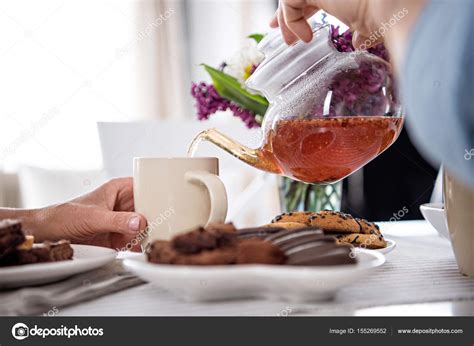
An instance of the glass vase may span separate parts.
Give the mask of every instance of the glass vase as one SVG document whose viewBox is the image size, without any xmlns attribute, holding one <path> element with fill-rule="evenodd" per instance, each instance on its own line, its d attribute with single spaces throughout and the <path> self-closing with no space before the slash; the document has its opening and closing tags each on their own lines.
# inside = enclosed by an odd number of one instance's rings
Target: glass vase
<svg viewBox="0 0 474 346">
<path fill-rule="evenodd" d="M 342 181 L 332 184 L 308 184 L 291 179 L 287 177 L 279 177 L 279 192 L 281 212 L 308 211 L 315 212 L 323 210 L 330 210 L 339 211 L 341 206 L 342 188 Z"/>
</svg>

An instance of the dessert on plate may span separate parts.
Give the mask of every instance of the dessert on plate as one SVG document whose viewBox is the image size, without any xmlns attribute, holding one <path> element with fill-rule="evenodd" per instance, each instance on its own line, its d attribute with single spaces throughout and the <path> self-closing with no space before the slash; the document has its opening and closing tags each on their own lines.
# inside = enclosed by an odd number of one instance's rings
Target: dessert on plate
<svg viewBox="0 0 474 346">
<path fill-rule="evenodd" d="M 56 242 L 47 241 L 38 244 L 34 244 L 34 237 L 30 235 L 25 235 L 20 221 L 7 219 L 0 221 L 0 267 L 39 263 L 62 261 L 72 259 L 73 251 L 69 241 L 65 240 L 61 240 Z"/>
<path fill-rule="evenodd" d="M 227 265 L 250 264 L 287 265 L 304 265 L 308 266 L 325 265 L 353 264 L 357 261 L 352 254 L 352 245 L 338 243 L 334 237 L 328 236 L 317 228 L 304 226 L 294 230 L 290 230 L 283 227 L 266 226 L 251 228 L 237 229 L 231 224 L 211 224 L 205 228 L 201 227 L 176 236 L 169 241 L 154 241 L 147 251 L 147 257 L 149 262 L 161 264 L 188 265 Z"/>
<path fill-rule="evenodd" d="M 387 244 L 378 226 L 374 223 L 364 219 L 356 218 L 349 214 L 340 212 L 324 210 L 319 212 L 301 212 L 283 213 L 274 218 L 266 227 L 281 227 L 287 229 L 296 229 L 306 227 L 315 227 L 320 229 L 327 235 L 335 237 L 338 243 L 352 244 L 357 247 L 361 247 L 369 249 L 380 249 L 385 248 Z"/>
</svg>

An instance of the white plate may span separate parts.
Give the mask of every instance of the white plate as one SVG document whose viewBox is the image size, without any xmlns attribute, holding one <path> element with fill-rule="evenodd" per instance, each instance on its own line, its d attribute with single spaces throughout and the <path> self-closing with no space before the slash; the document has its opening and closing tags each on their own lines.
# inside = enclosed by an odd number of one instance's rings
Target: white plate
<svg viewBox="0 0 474 346">
<path fill-rule="evenodd" d="M 98 268 L 112 261 L 116 258 L 117 252 L 112 249 L 102 247 L 85 245 L 79 245 L 73 244 L 72 247 L 74 251 L 73 259 L 71 260 L 46 263 L 42 263 L 5 267 L 0 268 L 0 289 L 5 288 L 10 288 L 35 285 L 54 282 L 79 273 Z"/>
<path fill-rule="evenodd" d="M 450 239 L 447 224 L 445 211 L 443 203 L 427 203 L 420 206 L 420 210 L 424 218 L 434 227 L 441 237 L 448 239 Z"/>
<path fill-rule="evenodd" d="M 384 248 L 371 250 L 373 251 L 380 252 L 378 253 L 386 254 L 392 251 L 393 251 L 396 246 L 396 242 L 393 240 L 389 239 L 385 239 L 385 240 L 387 244 L 388 245 Z"/>
<path fill-rule="evenodd" d="M 185 300 L 204 301 L 243 298 L 264 298 L 280 300 L 303 301 L 312 301 L 329 299 L 334 296 L 337 290 L 359 280 L 386 261 L 383 254 L 368 250 L 356 249 L 356 255 L 360 261 L 354 265 L 324 266 L 312 267 L 259 265 L 211 266 L 190 266 L 164 265 L 149 263 L 144 255 L 124 260 L 124 265 L 144 280 L 149 282 L 156 286 L 166 290 Z"/>
</svg>

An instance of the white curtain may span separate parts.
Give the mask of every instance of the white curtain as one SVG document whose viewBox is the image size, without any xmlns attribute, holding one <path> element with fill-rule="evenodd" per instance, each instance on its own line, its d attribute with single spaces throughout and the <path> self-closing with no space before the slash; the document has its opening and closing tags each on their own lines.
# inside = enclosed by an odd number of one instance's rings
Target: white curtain
<svg viewBox="0 0 474 346">
<path fill-rule="evenodd" d="M 247 35 L 257 31 L 262 32 L 268 30 L 268 22 L 275 8 L 275 2 L 271 0 L 143 0 L 136 3 L 137 17 L 136 26 L 138 41 L 136 53 L 137 78 L 137 86 L 136 90 L 141 118 L 181 118 L 194 119 L 195 112 L 190 94 L 191 81 L 208 80 L 208 76 L 198 64 L 205 63 L 216 66 L 240 49 Z M 166 17 L 170 11 L 170 16 L 164 20 L 158 19 Z"/>
<path fill-rule="evenodd" d="M 176 118 L 185 117 L 189 111 L 189 64 L 187 60 L 187 48 L 185 36 L 185 7 L 183 1 L 173 0 L 150 0 L 137 2 L 137 32 L 139 43 L 136 56 L 137 60 L 137 86 L 136 90 L 142 118 Z"/>
</svg>

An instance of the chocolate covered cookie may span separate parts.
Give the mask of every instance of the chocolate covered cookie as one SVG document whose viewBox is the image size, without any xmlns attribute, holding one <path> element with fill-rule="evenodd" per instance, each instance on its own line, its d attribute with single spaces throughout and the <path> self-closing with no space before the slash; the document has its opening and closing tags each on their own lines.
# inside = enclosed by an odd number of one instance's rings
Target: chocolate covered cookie
<svg viewBox="0 0 474 346">
<path fill-rule="evenodd" d="M 263 226 L 261 227 L 245 228 L 237 230 L 237 234 L 239 239 L 258 238 L 264 238 L 272 234 L 279 233 L 277 232 L 285 231 L 285 228 L 279 227 L 269 227 Z"/>
<path fill-rule="evenodd" d="M 338 244 L 328 239 L 328 236 L 317 241 L 306 243 L 303 245 L 297 246 L 286 251 L 287 259 L 286 264 L 291 265 L 314 266 L 326 266 L 333 265 L 354 264 L 357 262 L 354 255 L 352 253 L 352 246 L 348 244 Z"/>
<path fill-rule="evenodd" d="M 318 266 L 346 264 L 352 264 L 357 262 L 351 252 L 353 247 L 349 245 L 341 245 L 337 243 L 335 237 L 325 235 L 320 229 L 307 227 L 295 230 L 289 230 L 272 235 L 266 238 L 266 241 L 278 246 L 285 254 L 287 258 L 285 264 L 292 265 L 299 265 Z"/>
<path fill-rule="evenodd" d="M 266 241 L 274 244 L 284 251 L 285 251 L 296 246 L 303 245 L 306 243 L 316 241 L 326 237 L 320 229 L 307 227 L 308 228 L 304 228 L 293 230 L 288 230 L 266 237 Z"/>
</svg>

